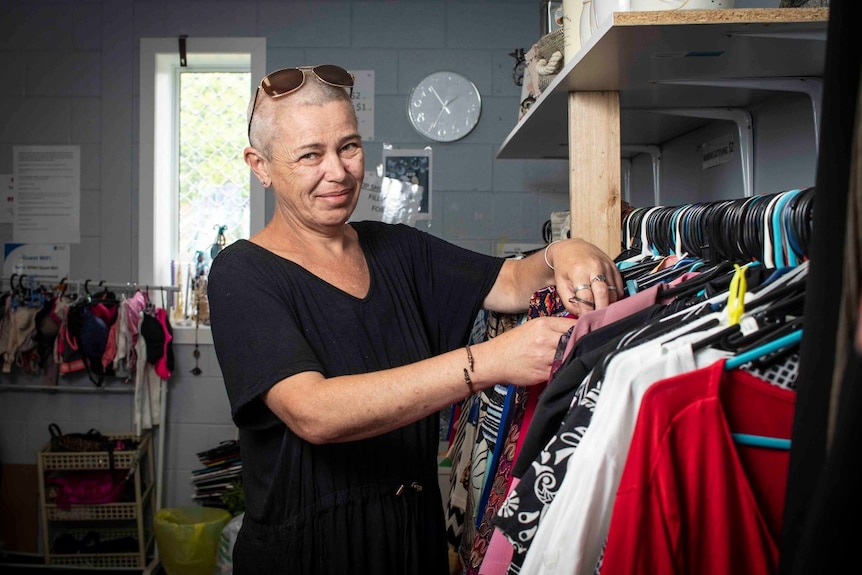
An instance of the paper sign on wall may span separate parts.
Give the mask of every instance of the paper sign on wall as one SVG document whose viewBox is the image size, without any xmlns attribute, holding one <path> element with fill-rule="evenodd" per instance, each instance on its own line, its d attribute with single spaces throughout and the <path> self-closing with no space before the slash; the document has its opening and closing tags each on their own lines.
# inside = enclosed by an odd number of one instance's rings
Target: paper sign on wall
<svg viewBox="0 0 862 575">
<path fill-rule="evenodd" d="M 413 226 L 416 221 L 420 206 L 423 190 L 421 186 L 409 185 L 403 181 L 387 177 L 381 177 L 373 172 L 366 172 L 357 205 L 349 221 L 382 221 L 388 223 L 401 223 Z"/>
<path fill-rule="evenodd" d="M 13 146 L 13 172 L 15 188 L 13 234 L 14 241 L 21 243 L 80 243 L 80 146 Z"/>
<path fill-rule="evenodd" d="M 356 112 L 359 132 L 363 140 L 369 141 L 373 141 L 374 137 L 374 70 L 356 70 L 351 72 L 354 76 L 354 85 L 352 95 L 352 99 Z"/>
<path fill-rule="evenodd" d="M 382 156 L 383 187 L 385 193 L 388 187 L 401 194 L 401 198 L 419 203 L 407 205 L 414 220 L 430 220 L 432 216 L 432 196 L 433 192 L 432 175 L 432 149 L 428 147 L 421 149 L 395 149 L 383 147 Z"/>
<path fill-rule="evenodd" d="M 735 145 L 734 140 L 731 136 L 730 138 L 720 138 L 706 143 L 702 145 L 702 161 L 703 159 L 702 169 L 706 169 L 729 162 L 735 157 Z"/>
<path fill-rule="evenodd" d="M 69 245 L 59 244 L 29 244 L 5 243 L 4 249 L 3 276 L 8 278 L 15 274 L 19 276 L 26 276 L 36 282 L 41 283 L 49 282 L 56 283 L 63 279 L 69 277 L 70 263 L 70 252 Z"/>
</svg>

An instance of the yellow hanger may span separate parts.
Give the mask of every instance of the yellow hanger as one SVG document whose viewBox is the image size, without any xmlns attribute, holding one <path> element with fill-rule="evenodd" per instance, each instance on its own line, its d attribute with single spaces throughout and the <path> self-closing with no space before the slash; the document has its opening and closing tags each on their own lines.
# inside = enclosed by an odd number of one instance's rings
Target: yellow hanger
<svg viewBox="0 0 862 575">
<path fill-rule="evenodd" d="M 745 272 L 750 263 L 740 267 L 738 264 L 734 264 L 735 271 L 729 285 L 729 295 L 727 305 L 727 310 L 729 321 L 729 325 L 735 325 L 739 323 L 744 312 L 744 299 L 747 288 L 747 284 Z"/>
</svg>

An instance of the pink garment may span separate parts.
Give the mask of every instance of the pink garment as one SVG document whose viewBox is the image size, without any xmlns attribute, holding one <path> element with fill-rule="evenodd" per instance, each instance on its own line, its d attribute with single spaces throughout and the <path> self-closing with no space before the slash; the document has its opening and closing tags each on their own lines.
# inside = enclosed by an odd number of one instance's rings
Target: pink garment
<svg viewBox="0 0 862 575">
<path fill-rule="evenodd" d="M 62 295 L 56 298 L 50 314 L 51 318 L 58 324 L 58 335 L 54 338 L 53 355 L 54 364 L 62 364 L 62 356 L 65 346 L 65 327 L 68 308 L 71 303 L 71 299 L 66 296 Z"/>
<path fill-rule="evenodd" d="M 649 273 L 655 273 L 673 267 L 679 260 L 679 256 L 675 255 L 670 255 L 662 258 L 654 268 Z"/>
<path fill-rule="evenodd" d="M 121 317 L 111 325 L 109 332 L 105 350 L 102 357 L 102 362 L 103 370 L 107 370 L 113 363 L 117 353 L 117 340 Z"/>
<path fill-rule="evenodd" d="M 659 283 L 642 291 L 614 302 L 605 308 L 591 311 L 581 316 L 575 326 L 573 334 L 569 341 L 569 346 L 566 351 L 566 355 L 582 336 L 598 328 L 629 316 L 633 313 L 646 308 L 656 303 L 660 287 Z"/>
<path fill-rule="evenodd" d="M 541 392 L 548 386 L 547 381 L 532 387 L 529 391 L 521 426 L 521 432 L 516 442 L 515 451 L 512 460 L 516 461 L 519 454 L 525 438 L 527 435 L 531 421 L 535 412 Z M 510 484 L 507 489 L 511 491 L 512 487 L 511 483 L 515 478 L 510 476 Z"/>
<path fill-rule="evenodd" d="M 492 535 L 481 566 L 479 570 L 479 575 L 506 575 L 513 555 L 513 548 L 511 543 L 499 528 L 495 528 Z M 518 485 L 519 478 L 511 476 L 509 488 L 507 495 Z M 527 435 L 522 433 L 521 436 Z"/>
<path fill-rule="evenodd" d="M 137 363 L 137 344 L 141 319 L 141 315 L 146 308 L 148 303 L 148 298 L 143 292 L 137 291 L 132 297 L 127 299 L 125 303 L 126 318 L 125 318 L 128 341 L 128 369 L 135 370 Z"/>
<path fill-rule="evenodd" d="M 676 298 L 664 296 L 663 292 L 673 287 L 677 286 L 686 281 L 694 278 L 700 275 L 701 271 L 696 271 L 692 272 L 687 272 L 676 278 L 670 282 L 659 284 L 660 290 L 659 295 L 658 293 L 656 303 L 666 305 L 674 302 Z"/>
<path fill-rule="evenodd" d="M 511 562 L 513 554 L 512 544 L 501 530 L 495 527 L 492 534 L 481 565 L 479 569 L 479 575 L 505 575 Z M 539 398 L 547 383 L 545 382 L 530 388 L 527 394 L 527 401 L 521 423 L 521 429 L 515 444 L 515 449 L 511 460 L 516 461 L 524 440 L 528 432 L 530 423 L 533 417 Z M 503 500 L 505 502 L 511 492 L 519 482 L 518 478 L 509 473 L 506 495 Z M 497 513 L 504 512 L 498 509 Z"/>
<path fill-rule="evenodd" d="M 156 374 L 162 379 L 166 380 L 170 378 L 171 372 L 167 365 L 168 357 L 168 350 L 172 337 L 167 325 L 167 311 L 163 308 L 157 308 L 155 311 L 155 316 L 162 328 L 164 333 L 164 345 L 162 353 L 154 367 Z"/>
<path fill-rule="evenodd" d="M 137 341 L 137 336 L 139 332 L 140 315 L 146 308 L 148 300 L 144 293 L 139 291 L 127 300 L 126 312 L 127 314 L 127 324 L 130 335 L 132 339 L 132 347 Z"/>
</svg>

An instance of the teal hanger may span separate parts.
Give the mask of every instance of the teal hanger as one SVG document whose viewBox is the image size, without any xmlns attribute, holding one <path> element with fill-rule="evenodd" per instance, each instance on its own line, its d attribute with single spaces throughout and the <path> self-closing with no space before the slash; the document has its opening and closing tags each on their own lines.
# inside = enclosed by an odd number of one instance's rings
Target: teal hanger
<svg viewBox="0 0 862 575">
<path fill-rule="evenodd" d="M 801 342 L 802 330 L 799 329 L 777 339 L 725 360 L 725 369 L 732 369 L 788 346 Z M 740 433 L 731 433 L 734 442 L 740 444 L 775 449 L 791 449 L 791 439 L 778 438 Z"/>
<path fill-rule="evenodd" d="M 726 360 L 725 365 L 725 369 L 733 369 L 751 361 L 788 346 L 793 345 L 801 341 L 802 334 L 802 330 L 799 329 L 775 340 L 764 344 Z"/>
<path fill-rule="evenodd" d="M 776 449 L 790 449 L 791 445 L 791 439 L 776 438 L 749 434 L 737 433 L 731 433 L 732 437 L 737 444 Z"/>
</svg>

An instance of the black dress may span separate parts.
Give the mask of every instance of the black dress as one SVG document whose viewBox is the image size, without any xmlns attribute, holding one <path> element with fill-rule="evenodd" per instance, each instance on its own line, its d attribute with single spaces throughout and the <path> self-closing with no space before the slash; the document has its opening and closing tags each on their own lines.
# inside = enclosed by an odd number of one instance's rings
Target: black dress
<svg viewBox="0 0 862 575">
<path fill-rule="evenodd" d="M 284 378 L 305 371 L 318 371 L 329 377 L 382 370 L 414 362 L 464 345 L 473 322 L 504 261 L 465 250 L 407 226 L 362 221 L 355 224 L 371 277 L 369 293 L 362 299 L 347 294 L 287 260 L 242 239 L 223 250 L 215 259 L 207 283 L 213 339 L 240 437 L 246 512 L 234 549 L 234 572 L 238 575 L 251 573 L 330 574 L 444 574 L 448 572 L 443 509 L 437 481 L 438 418 L 436 414 L 394 431 L 370 439 L 315 446 L 299 438 L 268 410 L 259 395 Z"/>
</svg>

